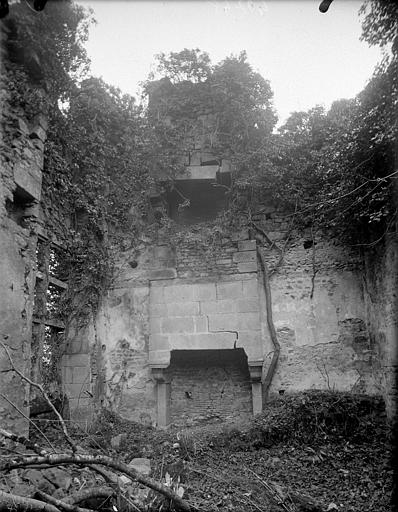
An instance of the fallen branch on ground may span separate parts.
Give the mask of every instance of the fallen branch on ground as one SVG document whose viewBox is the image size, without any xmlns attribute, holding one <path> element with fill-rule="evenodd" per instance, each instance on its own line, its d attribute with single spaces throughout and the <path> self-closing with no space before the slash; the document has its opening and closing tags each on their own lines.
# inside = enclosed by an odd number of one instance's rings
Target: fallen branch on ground
<svg viewBox="0 0 398 512">
<path fill-rule="evenodd" d="M 64 503 L 73 505 L 89 499 L 98 498 L 107 498 L 115 494 L 115 490 L 110 487 L 92 487 L 94 488 L 84 489 L 75 493 L 64 498 Z"/>
<path fill-rule="evenodd" d="M 60 512 L 58 508 L 51 504 L 45 503 L 42 501 L 30 498 L 18 496 L 13 494 L 10 494 L 0 490 L 0 512 L 7 512 L 11 511 L 16 512 Z"/>
<path fill-rule="evenodd" d="M 266 481 L 259 477 L 254 471 L 249 468 L 246 468 L 249 472 L 253 474 L 262 485 L 266 492 L 267 497 L 274 503 L 280 507 L 286 512 L 324 512 L 324 507 L 313 499 L 312 497 L 301 495 L 297 493 L 288 491 L 284 489 L 279 485 L 273 482 Z"/>
<path fill-rule="evenodd" d="M 67 512 L 92 512 L 92 510 L 85 508 L 80 507 L 74 504 L 70 504 L 63 501 L 55 498 L 42 491 L 38 490 L 36 494 L 42 501 L 54 505 L 58 509 L 63 510 Z"/>
<path fill-rule="evenodd" d="M 89 467 L 99 474 L 107 481 L 112 484 L 114 484 L 118 485 L 118 479 L 116 475 L 95 464 L 91 464 L 87 467 Z"/>
<path fill-rule="evenodd" d="M 9 439 L 17 443 L 22 445 L 38 454 L 43 456 L 47 454 L 46 450 L 45 450 L 35 443 L 34 443 L 28 439 L 23 436 L 20 436 L 9 432 L 0 427 L 0 437 L 2 436 L 7 439 Z"/>
<path fill-rule="evenodd" d="M 71 464 L 83 466 L 88 466 L 92 464 L 100 464 L 108 467 L 125 474 L 132 479 L 172 500 L 179 509 L 188 512 L 192 511 L 190 505 L 168 487 L 147 476 L 143 475 L 124 463 L 118 462 L 107 456 L 97 456 L 77 454 L 72 455 L 68 454 L 52 454 L 45 456 L 38 456 L 22 457 L 18 462 L 7 461 L 0 464 L 0 470 L 7 471 L 14 469 L 28 467 L 28 466 L 45 464 L 53 466 L 57 466 L 67 464 Z"/>
</svg>

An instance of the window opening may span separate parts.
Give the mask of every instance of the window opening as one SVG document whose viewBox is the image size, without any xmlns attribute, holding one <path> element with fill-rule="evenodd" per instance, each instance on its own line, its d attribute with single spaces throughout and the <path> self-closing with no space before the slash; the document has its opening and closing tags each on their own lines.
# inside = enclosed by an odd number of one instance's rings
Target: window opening
<svg viewBox="0 0 398 512">
<path fill-rule="evenodd" d="M 18 186 L 17 186 L 13 193 L 13 200 L 7 199 L 6 204 L 6 208 L 9 218 L 11 219 L 23 228 L 27 228 L 26 220 L 29 216 L 27 213 L 27 209 L 31 208 L 34 204 L 34 198 L 28 193 Z"/>
<path fill-rule="evenodd" d="M 62 297 L 68 286 L 66 281 L 67 275 L 63 256 L 64 250 L 57 244 L 51 243 L 47 238 L 40 237 L 36 248 L 37 266 L 36 283 L 34 293 L 34 311 L 32 331 L 32 380 L 42 383 L 49 392 L 53 393 L 55 388 L 60 391 L 60 384 L 59 361 L 62 354 L 64 342 L 64 321 L 62 307 Z M 30 400 L 35 399 L 34 393 Z"/>
</svg>

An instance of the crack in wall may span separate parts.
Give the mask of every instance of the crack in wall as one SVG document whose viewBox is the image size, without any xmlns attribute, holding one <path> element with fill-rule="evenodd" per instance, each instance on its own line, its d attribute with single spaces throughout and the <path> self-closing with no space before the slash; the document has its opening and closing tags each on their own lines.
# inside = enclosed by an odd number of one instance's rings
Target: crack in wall
<svg viewBox="0 0 398 512">
<path fill-rule="evenodd" d="M 210 328 L 208 329 L 210 333 L 231 333 L 236 335 L 236 339 L 235 337 L 233 348 L 236 349 L 237 347 L 237 343 L 239 338 L 239 334 L 238 331 L 232 330 L 211 330 Z M 208 315 L 207 318 L 207 324 L 208 322 Z"/>
</svg>

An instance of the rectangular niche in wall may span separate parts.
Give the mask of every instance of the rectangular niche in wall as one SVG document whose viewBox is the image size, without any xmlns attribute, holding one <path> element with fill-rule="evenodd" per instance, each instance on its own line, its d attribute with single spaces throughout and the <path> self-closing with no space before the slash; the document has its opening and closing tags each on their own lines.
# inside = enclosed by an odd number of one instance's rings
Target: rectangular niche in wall
<svg viewBox="0 0 398 512">
<path fill-rule="evenodd" d="M 191 421 L 207 421 L 251 414 L 252 409 L 251 385 L 246 354 L 243 349 L 234 349 L 230 350 L 175 350 L 171 352 L 171 359 L 168 373 L 170 377 L 171 389 L 170 406 L 171 422 L 175 424 L 185 424 Z"/>
</svg>

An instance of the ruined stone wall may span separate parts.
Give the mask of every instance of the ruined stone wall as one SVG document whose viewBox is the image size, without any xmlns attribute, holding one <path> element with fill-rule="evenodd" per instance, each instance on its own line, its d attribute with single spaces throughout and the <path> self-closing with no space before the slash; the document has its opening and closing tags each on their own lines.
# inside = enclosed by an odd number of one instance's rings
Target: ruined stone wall
<svg viewBox="0 0 398 512">
<path fill-rule="evenodd" d="M 0 340 L 7 345 L 16 367 L 30 378 L 31 368 L 31 349 L 33 304 L 36 273 L 36 251 L 38 227 L 37 220 L 41 189 L 44 144 L 47 126 L 45 115 L 39 111 L 33 116 L 28 117 L 22 106 L 10 105 L 11 98 L 6 88 L 2 91 L 1 162 L 0 193 L 0 280 L 1 284 L 0 305 Z M 17 407 L 27 415 L 29 412 L 29 387 L 13 372 L 9 371 L 10 365 L 4 350 L 0 347 L 0 388 L 3 394 Z M 28 432 L 28 422 L 5 400 L 0 397 L 0 416 L 3 426 L 21 434 Z M 2 79 L 6 84 L 6 70 L 2 68 Z"/>
<path fill-rule="evenodd" d="M 365 270 L 363 278 L 367 325 L 371 341 L 377 353 L 377 358 L 380 369 L 381 386 L 389 418 L 396 418 L 397 411 L 398 355 L 398 302 L 397 298 L 398 282 L 398 241 L 395 231 L 387 235 L 383 243 L 373 249 L 369 248 L 365 250 Z"/>
<path fill-rule="evenodd" d="M 106 407 L 115 409 L 128 418 L 146 423 L 156 423 L 156 384 L 150 368 L 150 323 L 158 320 L 155 315 L 150 315 L 150 289 L 168 287 L 177 294 L 181 282 L 189 284 L 182 262 L 187 265 L 191 278 L 200 280 L 197 286 L 202 289 L 207 286 L 210 296 L 201 298 L 201 307 L 213 314 L 211 321 L 219 319 L 217 313 L 232 313 L 247 324 L 240 341 L 249 345 L 253 340 L 253 336 L 245 336 L 253 331 L 259 340 L 259 301 L 252 298 L 258 296 L 256 274 L 244 272 L 250 269 L 256 273 L 255 243 L 237 239 L 248 236 L 247 231 L 244 235 L 238 234 L 233 239 L 223 241 L 230 250 L 224 259 L 228 261 L 222 269 L 214 265 L 216 256 L 207 258 L 204 264 L 203 252 L 189 240 L 177 247 L 165 244 L 165 237 L 159 237 L 157 246 L 145 235 L 139 244 L 133 244 L 126 236 L 125 249 L 118 256 L 117 268 L 113 285 L 102 301 L 101 309 L 96 319 L 85 329 L 69 330 L 66 351 L 62 359 L 64 389 L 69 397 L 71 414 L 74 419 L 85 421 L 91 418 L 95 401 Z M 218 348 L 232 349 L 237 343 L 237 334 L 231 332 L 221 335 L 224 344 Z M 174 306 L 174 313 L 181 318 L 183 305 L 177 297 L 174 303 L 168 302 L 168 314 Z M 200 334 L 204 338 L 216 337 L 216 333 L 210 331 L 213 327 L 207 325 L 207 315 L 206 324 Z M 257 316 L 249 327 L 250 319 L 243 316 Z M 202 346 L 197 348 L 213 348 L 210 342 Z M 246 301 L 249 287 L 252 300 Z M 171 326 L 175 319 L 170 316 L 167 320 Z M 227 266 L 230 272 L 223 274 Z M 213 307 L 217 300 L 218 309 Z"/>
<path fill-rule="evenodd" d="M 65 348 L 60 362 L 62 386 L 64 392 L 68 399 L 69 412 L 71 419 L 85 423 L 92 421 L 95 409 L 94 404 L 94 398 L 98 398 L 99 395 L 94 395 L 98 374 L 97 369 L 101 365 L 97 363 L 100 355 L 96 342 L 95 329 L 95 321 L 91 317 L 85 326 L 79 326 L 75 324 L 67 326 Z"/>
<path fill-rule="evenodd" d="M 285 248 L 283 262 L 271 278 L 273 318 L 281 348 L 281 352 L 276 374 L 270 391 L 274 393 L 280 390 L 292 391 L 316 388 L 372 393 L 380 393 L 380 377 L 377 353 L 367 330 L 367 318 L 363 296 L 362 279 L 363 263 L 358 251 L 341 246 L 336 240 L 330 239 L 326 233 L 315 233 L 309 232 L 291 232 L 291 238 Z M 275 209 L 257 220 L 278 247 L 283 248 L 291 219 Z M 270 271 L 274 267 L 280 256 L 279 251 L 267 247 L 264 252 Z M 267 329 L 264 325 L 264 336 L 268 352 L 273 351 Z M 272 354 L 270 354 L 264 366 L 269 364 Z M 262 302 L 265 309 L 265 298 L 263 294 Z"/>
<path fill-rule="evenodd" d="M 260 238 L 256 229 L 244 229 L 212 240 L 208 223 L 184 228 L 168 237 L 166 230 L 143 236 L 138 244 L 126 237 L 123 251 L 119 253 L 115 281 L 85 342 L 83 351 L 76 342 L 71 355 L 77 358 L 83 352 L 85 372 L 69 373 L 70 392 L 82 404 L 83 383 L 91 382 L 91 392 L 100 381 L 97 399 L 104 405 L 115 409 L 130 419 L 156 424 L 157 386 L 152 369 L 161 368 L 171 387 L 171 421 L 204 417 L 217 406 L 222 417 L 231 406 L 225 394 L 225 402 L 218 402 L 214 393 L 217 370 L 209 380 L 204 369 L 197 366 L 197 355 L 207 350 L 224 351 L 243 349 L 249 364 L 263 364 L 263 380 L 267 372 L 273 352 L 267 324 L 264 288 L 256 251 L 263 251 L 271 276 L 273 318 L 281 348 L 279 362 L 270 390 L 271 394 L 309 389 L 330 389 L 378 394 L 383 393 L 386 385 L 383 380 L 381 347 L 384 343 L 380 334 L 376 340 L 369 323 L 369 308 L 363 286 L 363 258 L 356 249 L 343 246 L 323 232 L 291 230 L 291 216 L 273 206 L 266 206 L 262 214 L 253 219 L 268 236 L 269 243 Z M 387 291 L 378 283 L 378 288 L 387 303 L 391 302 Z M 236 372 L 232 372 L 241 391 L 246 385 Z M 195 399 L 184 394 L 192 388 L 200 390 Z M 191 352 L 192 360 L 181 361 L 181 352 Z M 383 311 L 373 312 L 381 324 Z M 86 394 L 87 405 L 92 403 Z"/>
<path fill-rule="evenodd" d="M 256 246 L 255 241 L 248 240 L 248 231 L 233 233 L 228 237 L 223 237 L 221 241 L 203 240 L 202 230 L 198 229 L 197 236 L 191 234 L 183 239 L 179 240 L 175 250 L 176 277 L 183 278 L 197 278 L 211 277 L 215 278 L 222 276 L 235 275 L 257 271 L 257 265 Z"/>
<path fill-rule="evenodd" d="M 171 382 L 171 421 L 204 417 L 217 401 L 214 394 L 216 374 L 214 370 L 212 379 L 204 378 L 206 371 L 198 367 L 197 354 L 212 350 L 231 350 L 243 348 L 249 360 L 264 360 L 263 377 L 267 372 L 273 349 L 267 329 L 264 291 L 256 257 L 255 231 L 243 230 L 225 238 L 216 248 L 213 255 L 190 237 L 182 237 L 177 245 L 165 243 L 165 237 L 158 237 L 156 245 L 144 237 L 141 244 L 131 249 L 126 241 L 126 250 L 120 254 L 116 282 L 103 303 L 92 340 L 101 350 L 103 378 L 103 403 L 118 410 L 125 416 L 138 421 L 156 423 L 156 384 L 150 368 L 159 365 L 165 367 Z M 313 388 L 378 393 L 382 390 L 379 358 L 373 338 L 369 334 L 362 282 L 362 261 L 358 252 L 343 247 L 323 233 L 291 231 L 289 241 L 285 246 L 286 235 L 290 232 L 291 218 L 271 207 L 268 212 L 255 220 L 274 243 L 272 247 L 264 243 L 264 254 L 270 270 L 281 257 L 276 247 L 284 249 L 283 262 L 271 278 L 273 317 L 281 347 L 281 355 L 270 393 L 287 392 Z M 191 352 L 192 360 L 179 365 L 175 363 L 185 352 Z M 217 403 L 222 417 L 231 406 L 225 396 L 225 405 Z M 236 385 L 243 390 L 247 384 L 235 372 Z M 198 395 L 188 399 L 185 392 L 194 389 Z M 216 265 L 222 259 L 222 268 Z"/>
<path fill-rule="evenodd" d="M 152 365 L 169 365 L 171 352 L 182 350 L 202 350 L 243 348 L 250 362 L 261 361 L 263 356 L 260 328 L 260 307 L 258 297 L 258 286 L 256 273 L 229 277 L 222 280 L 193 282 L 176 280 L 170 281 L 157 281 L 150 284 L 150 360 Z"/>
</svg>

